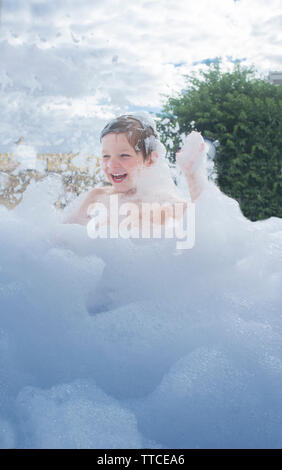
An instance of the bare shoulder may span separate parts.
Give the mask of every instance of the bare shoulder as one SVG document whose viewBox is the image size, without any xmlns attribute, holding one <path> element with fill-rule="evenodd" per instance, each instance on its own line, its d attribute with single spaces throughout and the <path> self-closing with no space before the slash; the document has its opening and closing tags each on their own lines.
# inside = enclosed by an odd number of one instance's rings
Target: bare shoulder
<svg viewBox="0 0 282 470">
<path fill-rule="evenodd" d="M 89 222 L 90 218 L 87 212 L 89 205 L 98 201 L 102 197 L 108 193 L 108 187 L 103 187 L 101 188 L 94 188 L 87 192 L 81 203 L 74 213 L 63 222 L 69 224 L 76 224 L 85 225 Z"/>
<path fill-rule="evenodd" d="M 83 200 L 82 205 L 85 203 L 87 203 L 89 204 L 93 202 L 96 202 L 99 197 L 104 195 L 107 193 L 107 189 L 106 187 L 103 187 L 99 188 L 94 188 L 92 189 L 88 192 Z"/>
</svg>

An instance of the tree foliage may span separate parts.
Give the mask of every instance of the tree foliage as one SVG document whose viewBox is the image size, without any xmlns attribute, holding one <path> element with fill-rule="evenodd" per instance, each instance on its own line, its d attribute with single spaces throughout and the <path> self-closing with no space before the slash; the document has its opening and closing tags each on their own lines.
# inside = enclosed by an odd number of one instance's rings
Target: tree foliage
<svg viewBox="0 0 282 470">
<path fill-rule="evenodd" d="M 169 97 L 162 111 L 159 115 L 160 119 L 158 126 L 161 137 L 168 150 L 170 160 L 174 159 L 175 151 L 181 142 L 180 134 L 187 134 L 194 129 L 200 131 L 204 137 L 213 140 L 219 140 L 220 146 L 215 157 L 216 182 L 224 193 L 238 200 L 243 214 L 251 220 L 265 219 L 271 216 L 282 217 L 282 86 L 272 84 L 256 76 L 255 71 L 236 65 L 232 72 L 222 72 L 219 62 L 214 64 L 197 76 L 192 74 L 186 77 L 187 83 L 186 88 L 177 97 Z"/>
</svg>

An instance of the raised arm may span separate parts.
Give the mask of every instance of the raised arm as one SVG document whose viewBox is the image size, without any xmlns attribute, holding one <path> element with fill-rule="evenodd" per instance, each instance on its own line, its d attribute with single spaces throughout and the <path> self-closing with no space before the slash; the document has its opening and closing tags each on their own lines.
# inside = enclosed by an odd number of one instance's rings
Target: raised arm
<svg viewBox="0 0 282 470">
<path fill-rule="evenodd" d="M 195 202 L 201 193 L 203 189 L 205 182 L 206 177 L 205 173 L 204 162 L 204 152 L 205 146 L 204 141 L 200 133 L 193 131 L 188 135 L 182 148 L 176 155 L 176 161 L 179 166 L 183 172 L 185 176 L 187 183 L 192 202 Z"/>
</svg>

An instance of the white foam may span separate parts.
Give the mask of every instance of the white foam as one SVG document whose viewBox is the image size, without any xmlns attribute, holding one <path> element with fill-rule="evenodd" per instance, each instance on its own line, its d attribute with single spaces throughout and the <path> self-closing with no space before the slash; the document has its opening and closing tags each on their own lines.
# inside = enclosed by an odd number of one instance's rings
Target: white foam
<svg viewBox="0 0 282 470">
<path fill-rule="evenodd" d="M 151 151 L 156 153 L 152 155 L 153 164 L 149 166 L 145 166 L 142 171 L 136 177 L 135 181 L 137 192 L 136 197 L 143 200 L 147 200 L 158 202 L 169 200 L 173 198 L 182 198 L 180 193 L 172 178 L 172 174 L 167 162 L 165 148 L 161 142 L 153 136 L 152 136 L 146 140 L 149 148 L 150 147 Z"/>
<path fill-rule="evenodd" d="M 89 448 L 138 448 L 142 446 L 142 439 L 137 429 L 137 422 L 133 413 L 125 409 L 115 400 L 110 398 L 98 388 L 92 380 L 77 380 L 73 383 L 55 386 L 48 390 L 42 390 L 32 387 L 25 387 L 20 393 L 17 399 L 17 405 L 18 411 L 25 423 L 23 431 L 24 446 L 28 448 L 74 448 L 78 449 Z"/>
<path fill-rule="evenodd" d="M 180 152 L 177 156 L 177 163 L 183 171 L 184 169 L 191 164 L 190 172 L 196 174 L 202 187 L 204 188 L 208 182 L 207 177 L 207 156 L 206 154 L 207 150 L 204 144 L 204 141 L 199 132 L 192 131 L 189 135 L 184 138 L 183 146 Z M 203 149 L 200 148 L 204 145 Z"/>
<path fill-rule="evenodd" d="M 62 215 L 52 205 L 61 191 L 59 181 L 51 179 L 29 185 L 22 203 L 13 212 L 1 207 L 0 258 L 0 407 L 1 425 L 0 442 L 3 447 L 175 447 L 281 447 L 281 414 L 282 358 L 281 343 L 282 219 L 272 218 L 264 222 L 252 223 L 243 217 L 237 202 L 221 193 L 212 182 L 207 185 L 196 206 L 196 244 L 192 250 L 176 250 L 172 240 L 156 240 L 143 244 L 137 241 L 117 239 L 93 240 L 87 237 L 85 226 L 61 225 Z"/>
</svg>

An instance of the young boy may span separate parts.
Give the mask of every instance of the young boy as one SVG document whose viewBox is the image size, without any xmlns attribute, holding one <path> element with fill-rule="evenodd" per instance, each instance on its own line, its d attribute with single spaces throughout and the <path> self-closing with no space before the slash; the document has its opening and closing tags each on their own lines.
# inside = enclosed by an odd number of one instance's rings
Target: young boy
<svg viewBox="0 0 282 470">
<path fill-rule="evenodd" d="M 138 215 L 138 223 L 144 221 L 144 214 L 141 203 L 148 202 L 152 203 L 157 202 L 163 207 L 154 216 L 163 226 L 170 217 L 177 218 L 176 212 L 171 213 L 171 207 L 178 203 L 187 207 L 187 202 L 179 196 L 171 177 L 167 184 L 167 191 L 162 181 L 161 191 L 155 173 L 155 179 L 150 179 L 151 171 L 158 161 L 160 144 L 154 123 L 132 115 L 123 115 L 111 121 L 106 125 L 101 134 L 102 152 L 102 168 L 111 186 L 100 188 L 95 188 L 89 191 L 78 209 L 65 223 L 73 223 L 87 225 L 97 205 L 102 205 L 109 211 L 111 206 L 110 202 L 111 196 L 117 196 L 119 206 L 129 202 L 135 204 L 139 210 Z M 179 158 L 179 152 L 176 156 L 187 181 L 191 202 L 195 201 L 201 192 L 202 184 L 193 168 L 203 153 L 204 147 L 204 141 L 199 133 L 191 132 L 192 140 L 185 153 Z M 176 190 L 171 190 L 173 185 Z"/>
</svg>

